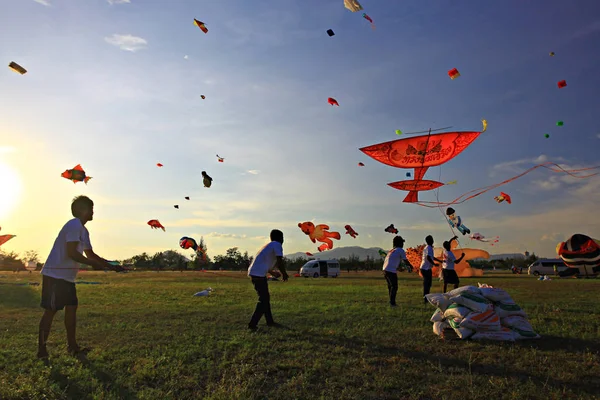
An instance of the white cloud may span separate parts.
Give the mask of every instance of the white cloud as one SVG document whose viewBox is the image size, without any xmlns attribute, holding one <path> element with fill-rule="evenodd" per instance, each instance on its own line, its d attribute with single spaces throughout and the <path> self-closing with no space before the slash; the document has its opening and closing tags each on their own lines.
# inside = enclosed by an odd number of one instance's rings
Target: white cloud
<svg viewBox="0 0 600 400">
<path fill-rule="evenodd" d="M 37 3 L 41 4 L 45 6 L 51 6 L 49 2 L 46 0 L 33 0 Z"/>
<path fill-rule="evenodd" d="M 184 55 L 184 57 L 183 58 L 187 60 L 188 58 L 189 60 L 189 56 L 188 55 Z"/>
<path fill-rule="evenodd" d="M 109 4 L 129 4 L 132 2 L 129 0 L 107 0 Z"/>
<path fill-rule="evenodd" d="M 259 170 L 248 170 L 247 172 L 251 174 L 256 175 L 259 173 Z"/>
<path fill-rule="evenodd" d="M 140 37 L 133 36 L 129 34 L 124 35 L 118 34 L 114 34 L 109 37 L 105 37 L 105 41 L 110 44 L 117 46 L 123 50 L 134 52 L 144 48 L 147 46 L 147 41 Z"/>
</svg>

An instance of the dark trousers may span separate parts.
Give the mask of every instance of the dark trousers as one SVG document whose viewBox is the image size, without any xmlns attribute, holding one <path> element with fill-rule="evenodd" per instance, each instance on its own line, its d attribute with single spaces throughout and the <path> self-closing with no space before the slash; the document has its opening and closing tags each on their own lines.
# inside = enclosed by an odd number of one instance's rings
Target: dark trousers
<svg viewBox="0 0 600 400">
<path fill-rule="evenodd" d="M 388 288 L 389 297 L 390 301 L 390 305 L 396 305 L 396 297 L 398 289 L 398 281 L 397 274 L 392 272 L 384 271 L 384 275 L 387 282 Z"/>
<path fill-rule="evenodd" d="M 273 324 L 274 322 L 271 311 L 270 300 L 270 295 L 268 289 L 268 282 L 266 277 L 258 277 L 252 276 L 252 282 L 256 291 L 258 295 L 258 301 L 253 315 L 249 324 L 250 327 L 256 327 L 264 314 L 265 318 L 268 325 Z"/>
<path fill-rule="evenodd" d="M 430 293 L 430 289 L 432 285 L 432 271 L 431 269 L 427 270 L 420 269 L 421 273 L 423 277 L 423 296 L 424 296 Z M 427 301 L 426 299 L 423 300 Z"/>
</svg>

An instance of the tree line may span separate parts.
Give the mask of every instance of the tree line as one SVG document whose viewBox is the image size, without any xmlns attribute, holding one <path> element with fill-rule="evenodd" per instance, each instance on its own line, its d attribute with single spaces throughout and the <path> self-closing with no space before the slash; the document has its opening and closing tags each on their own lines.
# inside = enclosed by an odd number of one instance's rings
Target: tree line
<svg viewBox="0 0 600 400">
<path fill-rule="evenodd" d="M 241 271 L 247 270 L 253 260 L 253 256 L 249 256 L 247 250 L 242 254 L 237 246 L 227 249 L 224 255 L 217 255 L 212 258 L 208 255 L 208 249 L 202 237 L 198 244 L 202 249 L 205 256 L 199 256 L 192 251 L 189 258 L 173 250 L 167 250 L 151 255 L 145 252 L 123 260 L 117 260 L 123 265 L 131 269 L 162 271 L 173 270 L 177 271 L 208 270 Z M 25 264 L 29 262 L 36 262 L 38 272 L 43 266 L 36 251 L 27 251 L 23 255 L 13 252 L 4 252 L 0 250 L 0 270 L 25 271 Z M 514 266 L 518 268 L 525 268 L 538 259 L 534 254 L 524 259 L 485 260 L 469 260 L 468 263 L 474 268 L 507 270 Z M 351 255 L 350 257 L 337 259 L 343 272 L 381 270 L 383 266 L 384 259 L 380 257 L 374 258 L 368 257 L 361 261 L 357 255 Z M 291 271 L 298 271 L 310 258 L 300 256 L 292 259 L 284 257 L 286 268 Z M 81 269 L 87 269 L 84 265 Z"/>
</svg>

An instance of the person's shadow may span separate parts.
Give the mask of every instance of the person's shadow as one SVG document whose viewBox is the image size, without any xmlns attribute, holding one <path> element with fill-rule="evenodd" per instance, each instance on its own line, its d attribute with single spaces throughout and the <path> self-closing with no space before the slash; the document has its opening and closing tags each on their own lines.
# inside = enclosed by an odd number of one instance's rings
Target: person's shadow
<svg viewBox="0 0 600 400">
<path fill-rule="evenodd" d="M 125 399 L 133 399 L 138 397 L 134 393 L 130 392 L 128 388 L 115 382 L 114 376 L 98 367 L 91 361 L 90 361 L 85 353 L 81 353 L 73 356 L 99 380 L 106 391 L 111 392 L 114 396 L 115 388 L 118 393 L 118 398 Z M 62 388 L 61 389 L 65 390 L 68 398 L 80 399 L 95 398 L 83 387 L 77 384 L 77 380 L 70 379 L 67 375 L 63 374 L 60 367 L 50 363 L 51 372 L 49 377 Z"/>
</svg>

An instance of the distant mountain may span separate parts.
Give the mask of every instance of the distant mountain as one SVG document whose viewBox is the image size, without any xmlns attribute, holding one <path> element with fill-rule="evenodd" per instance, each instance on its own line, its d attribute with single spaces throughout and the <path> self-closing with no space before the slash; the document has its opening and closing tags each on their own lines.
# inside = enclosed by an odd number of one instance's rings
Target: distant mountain
<svg viewBox="0 0 600 400">
<path fill-rule="evenodd" d="M 378 247 L 369 248 L 365 248 L 358 246 L 350 246 L 348 247 L 339 247 L 323 252 L 319 252 L 316 250 L 312 253 L 314 257 L 310 257 L 305 254 L 306 253 L 300 252 L 284 255 L 291 260 L 299 257 L 314 259 L 323 259 L 321 260 L 334 259 L 349 258 L 353 255 L 357 256 L 361 260 L 366 260 L 367 256 L 371 259 L 382 259 L 378 251 L 382 249 Z"/>
<path fill-rule="evenodd" d="M 334 259 L 349 258 L 353 255 L 357 256 L 360 260 L 366 260 L 367 256 L 372 259 L 380 259 L 379 250 L 382 250 L 379 247 L 365 248 L 358 246 L 350 246 L 348 247 L 340 247 L 324 252 L 319 252 L 316 249 L 313 253 L 312 251 L 313 257 L 308 257 L 304 252 L 300 252 L 284 255 L 291 260 L 299 257 L 314 259 L 320 259 L 324 260 L 329 259 Z M 500 254 L 490 255 L 490 260 L 499 260 L 512 258 L 517 259 L 525 259 L 524 255 L 520 253 L 508 253 L 504 254 Z M 388 251 L 390 249 L 385 249 L 384 251 Z"/>
</svg>

